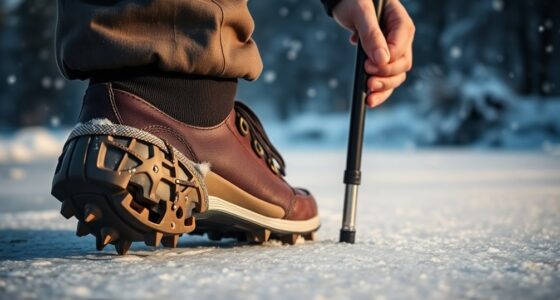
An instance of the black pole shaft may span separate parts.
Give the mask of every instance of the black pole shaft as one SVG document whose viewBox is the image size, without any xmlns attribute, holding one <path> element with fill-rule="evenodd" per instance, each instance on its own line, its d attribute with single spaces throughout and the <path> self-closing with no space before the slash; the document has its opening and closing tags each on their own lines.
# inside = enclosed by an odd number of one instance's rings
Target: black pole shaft
<svg viewBox="0 0 560 300">
<path fill-rule="evenodd" d="M 348 143 L 346 169 L 344 173 L 344 181 L 346 187 L 342 227 L 340 233 L 339 242 L 354 243 L 356 234 L 355 225 L 358 187 L 361 182 L 361 164 L 365 118 L 367 88 L 366 84 L 367 80 L 367 75 L 364 69 L 364 64 L 367 57 L 362 47 L 361 42 L 358 42 L 357 49 L 356 61 L 350 118 L 349 138 Z M 377 19 L 380 20 L 381 16 L 382 8 L 384 4 L 384 0 L 373 0 L 376 11 Z"/>
</svg>

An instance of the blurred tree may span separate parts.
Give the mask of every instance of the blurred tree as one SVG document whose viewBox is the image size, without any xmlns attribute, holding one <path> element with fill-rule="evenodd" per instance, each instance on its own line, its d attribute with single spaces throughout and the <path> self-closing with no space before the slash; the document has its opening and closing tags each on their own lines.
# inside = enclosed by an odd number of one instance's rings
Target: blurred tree
<svg viewBox="0 0 560 300">
<path fill-rule="evenodd" d="M 327 17 L 319 1 L 307 1 L 286 0 L 282 1 L 250 1 L 249 6 L 255 20 L 256 26 L 254 37 L 259 47 L 264 64 L 264 73 L 256 83 L 245 84 L 239 95 L 253 104 L 268 103 L 268 109 L 276 111 L 281 119 L 309 110 L 321 112 L 344 111 L 348 105 L 347 97 L 352 79 L 353 59 L 355 51 L 348 43 L 348 34 Z"/>
<path fill-rule="evenodd" d="M 519 95 L 538 103 L 558 101 L 560 94 L 560 19 L 560 0 L 507 1 L 503 0 L 471 1 L 402 0 L 418 27 L 414 46 L 415 64 L 404 86 L 392 96 L 391 101 L 376 111 L 404 107 L 434 128 L 420 144 L 475 144 L 489 130 L 521 127 L 512 120 L 501 120 L 518 105 L 512 101 Z M 259 47 L 264 63 L 263 75 L 254 83 L 241 82 L 238 96 L 253 105 L 265 119 L 278 118 L 283 120 L 306 112 L 325 113 L 345 111 L 348 107 L 354 64 L 355 48 L 348 43 L 349 34 L 339 27 L 325 14 L 319 1 L 280 0 L 276 1 L 248 1 L 256 24 L 254 37 Z M 65 81 L 58 72 L 54 59 L 55 0 L 5 0 L 0 3 L 0 127 L 12 126 L 72 124 L 79 109 L 83 83 Z"/>
<path fill-rule="evenodd" d="M 54 60 L 54 29 L 56 18 L 56 8 L 55 1 L 49 0 L 28 0 L 26 1 L 12 1 L 11 6 L 3 5 L 5 19 L 0 29 L 2 33 L 2 74 L 3 80 L 0 92 L 0 127 L 13 126 L 48 125 L 57 126 L 61 123 L 72 123 L 75 119 L 75 113 L 80 103 L 75 97 L 77 84 L 67 86 L 67 81 L 62 78 Z"/>
</svg>

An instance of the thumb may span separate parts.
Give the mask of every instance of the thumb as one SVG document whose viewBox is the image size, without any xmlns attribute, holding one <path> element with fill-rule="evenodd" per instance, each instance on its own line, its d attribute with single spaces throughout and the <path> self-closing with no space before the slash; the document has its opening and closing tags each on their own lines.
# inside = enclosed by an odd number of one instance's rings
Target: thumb
<svg viewBox="0 0 560 300">
<path fill-rule="evenodd" d="M 377 65 L 382 65 L 387 64 L 390 60 L 390 54 L 385 37 L 378 23 L 374 7 L 372 1 L 364 1 L 356 15 L 356 29 L 358 32 L 362 46 L 367 56 Z"/>
</svg>

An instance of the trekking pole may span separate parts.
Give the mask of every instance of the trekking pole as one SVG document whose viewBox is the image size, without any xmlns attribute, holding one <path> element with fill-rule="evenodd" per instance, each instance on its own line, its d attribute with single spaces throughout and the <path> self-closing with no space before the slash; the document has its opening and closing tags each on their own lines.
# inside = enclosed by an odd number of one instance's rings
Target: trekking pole
<svg viewBox="0 0 560 300">
<path fill-rule="evenodd" d="M 365 110 L 367 91 L 366 86 L 367 76 L 364 69 L 364 64 L 367 57 L 359 41 L 357 47 L 357 51 L 352 101 L 350 120 L 349 138 L 348 143 L 346 169 L 344 173 L 344 182 L 346 185 L 343 215 L 343 220 L 339 242 L 344 242 L 353 244 L 355 240 L 356 231 L 355 227 L 358 190 L 361 180 L 361 173 L 360 169 L 363 144 L 363 136 L 365 120 Z M 378 21 L 380 22 L 384 0 L 373 0 Z"/>
</svg>

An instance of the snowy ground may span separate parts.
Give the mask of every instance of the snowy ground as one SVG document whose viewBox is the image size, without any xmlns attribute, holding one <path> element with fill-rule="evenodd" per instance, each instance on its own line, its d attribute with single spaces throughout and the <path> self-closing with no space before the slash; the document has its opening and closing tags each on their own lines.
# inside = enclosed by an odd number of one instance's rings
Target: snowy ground
<svg viewBox="0 0 560 300">
<path fill-rule="evenodd" d="M 291 246 L 269 243 L 262 246 L 249 246 L 228 241 L 212 242 L 200 237 L 183 237 L 177 250 L 153 249 L 142 244 L 134 244 L 129 255 L 119 258 L 111 248 L 100 253 L 95 251 L 93 237 L 79 238 L 74 235 L 75 219 L 67 221 L 58 214 L 58 202 L 48 194 L 53 162 L 0 163 L 0 298 L 160 298 L 166 296 L 185 299 L 223 298 L 240 299 L 262 298 L 266 299 L 383 298 L 409 299 L 414 298 L 526 299 L 531 298 L 560 299 L 560 156 L 538 152 L 473 152 L 445 150 L 413 152 L 368 152 L 364 158 L 364 184 L 360 191 L 358 223 L 358 243 L 354 245 L 337 244 L 343 188 L 341 181 L 345 153 L 341 151 L 306 152 L 298 150 L 287 154 L 289 180 L 310 188 L 318 198 L 323 225 L 316 241 Z"/>
</svg>

